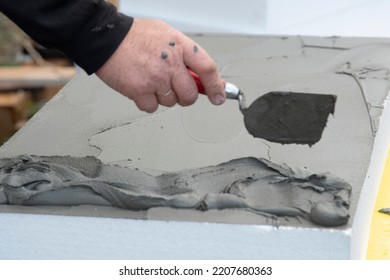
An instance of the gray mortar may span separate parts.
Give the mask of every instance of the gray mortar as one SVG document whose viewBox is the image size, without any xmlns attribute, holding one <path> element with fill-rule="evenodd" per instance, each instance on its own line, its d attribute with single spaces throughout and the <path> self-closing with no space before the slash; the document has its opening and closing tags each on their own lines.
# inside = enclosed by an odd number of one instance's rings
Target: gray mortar
<svg viewBox="0 0 390 280">
<path fill-rule="evenodd" d="M 192 36 L 216 61 L 224 79 L 237 85 L 246 94 L 248 105 L 269 91 L 288 91 L 337 95 L 337 102 L 334 116 L 330 116 L 320 140 L 314 146 L 300 145 L 282 145 L 255 138 L 246 131 L 237 102 L 229 101 L 218 107 L 213 106 L 201 95 L 193 106 L 187 107 L 160 108 L 153 116 L 139 111 L 133 103 L 107 87 L 94 75 L 90 76 L 80 73 L 15 135 L 0 148 L 0 158 L 14 158 L 21 154 L 50 156 L 58 155 L 78 157 L 94 156 L 106 164 L 117 164 L 134 170 L 139 169 L 155 178 L 160 174 L 175 173 L 179 170 L 192 170 L 248 157 L 266 158 L 276 164 L 310 169 L 312 174 L 330 173 L 348 182 L 352 188 L 349 211 L 350 219 L 342 228 L 350 229 L 354 220 L 356 208 L 369 165 L 376 133 L 389 87 L 390 39 L 251 36 Z M 125 210 L 106 206 L 97 206 L 86 210 L 86 206 L 46 207 L 1 205 L 0 212 L 45 213 L 80 215 L 100 215 L 105 216 L 190 221 L 265 224 L 270 222 L 262 216 L 241 208 L 201 211 L 191 209 L 163 207 L 154 207 L 144 211 Z M 306 226 L 317 226 L 303 218 L 291 218 L 278 218 L 281 225 L 297 227 Z M 316 216 L 316 210 L 330 209 L 328 204 L 319 204 L 311 215 Z M 112 168 L 105 165 L 102 171 L 106 172 Z M 4 194 L 0 199 L 5 200 Z"/>
<path fill-rule="evenodd" d="M 287 166 L 277 165 L 264 159 L 244 158 L 234 160 L 214 166 L 198 168 L 160 175 L 155 177 L 139 171 L 121 167 L 104 165 L 98 160 L 92 157 L 77 158 L 71 157 L 51 157 L 22 156 L 0 160 L 0 203 L 5 204 L 29 206 L 64 206 L 85 205 L 112 206 L 137 211 L 158 207 L 166 207 L 204 211 L 219 209 L 242 209 L 276 220 L 280 217 L 289 218 L 293 217 L 305 219 L 320 226 L 338 226 L 346 224 L 349 218 L 349 211 L 351 186 L 344 181 L 329 174 L 312 174 L 307 171 L 296 172 Z"/>
</svg>

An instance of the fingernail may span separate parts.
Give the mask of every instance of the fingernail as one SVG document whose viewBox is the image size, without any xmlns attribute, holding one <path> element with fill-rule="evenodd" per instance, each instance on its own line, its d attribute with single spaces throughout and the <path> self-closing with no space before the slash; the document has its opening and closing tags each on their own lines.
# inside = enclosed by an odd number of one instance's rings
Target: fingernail
<svg viewBox="0 0 390 280">
<path fill-rule="evenodd" d="M 215 105 L 220 105 L 224 103 L 225 101 L 225 97 L 220 95 L 217 95 L 215 98 Z"/>
</svg>

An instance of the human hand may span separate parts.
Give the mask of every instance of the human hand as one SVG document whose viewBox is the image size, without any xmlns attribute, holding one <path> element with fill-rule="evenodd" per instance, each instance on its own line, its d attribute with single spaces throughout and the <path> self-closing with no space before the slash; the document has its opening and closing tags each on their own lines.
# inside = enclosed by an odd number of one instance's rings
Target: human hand
<svg viewBox="0 0 390 280">
<path fill-rule="evenodd" d="M 215 63 L 205 50 L 192 40 L 163 21 L 154 19 L 135 19 L 129 32 L 113 55 L 96 73 L 106 84 L 134 101 L 140 110 L 151 112 L 157 110 L 159 104 L 170 107 L 178 103 L 183 106 L 193 105 L 199 95 L 195 82 L 187 68 L 198 74 L 211 104 L 220 105 L 225 101 L 224 84 Z"/>
</svg>

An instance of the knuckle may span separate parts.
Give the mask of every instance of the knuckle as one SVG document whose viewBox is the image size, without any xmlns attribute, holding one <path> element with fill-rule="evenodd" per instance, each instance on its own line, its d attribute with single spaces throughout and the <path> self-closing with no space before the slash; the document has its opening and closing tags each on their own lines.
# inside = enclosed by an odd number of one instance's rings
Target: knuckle
<svg viewBox="0 0 390 280">
<path fill-rule="evenodd" d="M 198 95 L 196 92 L 192 93 L 188 93 L 188 92 L 185 94 L 183 94 L 179 96 L 179 104 L 182 106 L 189 106 L 195 103 L 197 99 Z"/>
<path fill-rule="evenodd" d="M 146 112 L 151 113 L 155 112 L 157 110 L 158 106 L 157 100 L 153 99 L 153 96 L 144 94 L 145 95 L 140 95 L 135 98 L 134 101 L 139 109 Z"/>
<path fill-rule="evenodd" d="M 140 108 L 139 109 L 148 113 L 152 113 L 156 111 L 158 107 L 158 104 L 154 104 L 145 103 L 141 104 L 137 105 L 139 104 L 136 105 Z"/>
<path fill-rule="evenodd" d="M 148 86 L 145 80 L 143 79 L 139 79 L 133 83 L 133 87 L 135 95 L 136 96 L 142 96 L 147 90 Z"/>
<path fill-rule="evenodd" d="M 218 70 L 216 63 L 212 61 L 208 62 L 206 62 L 203 67 L 205 73 L 207 74 L 211 74 L 217 72 Z"/>
<path fill-rule="evenodd" d="M 171 100 L 167 101 L 163 100 L 165 101 L 160 101 L 160 104 L 167 107 L 172 107 L 177 103 L 176 100 Z"/>
<path fill-rule="evenodd" d="M 152 81 L 159 82 L 159 81 L 163 80 L 163 70 L 162 72 L 159 68 L 158 70 L 157 67 L 152 67 L 154 68 L 150 69 L 149 74 L 149 79 Z"/>
</svg>

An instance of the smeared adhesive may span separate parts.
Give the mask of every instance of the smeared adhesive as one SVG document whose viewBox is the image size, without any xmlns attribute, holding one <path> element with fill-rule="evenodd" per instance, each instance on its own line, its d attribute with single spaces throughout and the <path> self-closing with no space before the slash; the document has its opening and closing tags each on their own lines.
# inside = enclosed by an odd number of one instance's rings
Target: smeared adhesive
<svg viewBox="0 0 390 280">
<path fill-rule="evenodd" d="M 277 165 L 264 159 L 248 158 L 235 159 L 218 165 L 163 174 L 155 177 L 136 170 L 121 167 L 104 165 L 94 157 L 79 158 L 54 156 L 49 157 L 21 156 L 16 158 L 0 159 L 0 203 L 5 204 L 34 206 L 53 205 L 79 205 L 86 204 L 118 207 L 133 210 L 145 210 L 155 207 L 170 207 L 206 211 L 214 209 L 241 209 L 276 219 L 292 217 L 305 219 L 321 226 L 338 226 L 346 224 L 349 218 L 348 210 L 350 202 L 351 186 L 346 182 L 327 173 L 321 174 L 313 174 L 303 170 L 295 170 L 285 165 Z"/>
<path fill-rule="evenodd" d="M 377 211 L 384 214 L 386 214 L 390 215 L 390 208 L 383 208 Z"/>
<path fill-rule="evenodd" d="M 165 60 L 169 57 L 168 56 L 167 52 L 163 51 L 162 50 L 161 57 L 164 61 Z"/>
<path fill-rule="evenodd" d="M 99 26 L 95 26 L 91 31 L 96 33 L 101 31 L 102 29 L 103 28 Z"/>
<path fill-rule="evenodd" d="M 335 95 L 319 94 L 313 94 L 293 92 L 270 92 L 257 99 L 247 108 L 243 107 L 244 99 L 240 103 L 240 109 L 244 116 L 245 125 L 248 131 L 252 136 L 283 144 L 307 144 L 311 146 L 320 140 L 330 114 L 334 114 L 334 109 L 337 97 Z"/>
<path fill-rule="evenodd" d="M 90 31 L 97 33 L 98 33 L 104 29 L 108 29 L 110 30 L 114 28 L 115 26 L 115 24 L 111 23 L 108 24 L 103 27 L 101 26 L 96 26 Z"/>
</svg>

